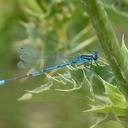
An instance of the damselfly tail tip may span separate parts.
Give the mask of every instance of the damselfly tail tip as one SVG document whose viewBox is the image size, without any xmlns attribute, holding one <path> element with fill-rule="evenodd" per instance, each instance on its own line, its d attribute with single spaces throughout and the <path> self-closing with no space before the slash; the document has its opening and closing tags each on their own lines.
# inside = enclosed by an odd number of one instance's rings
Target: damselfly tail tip
<svg viewBox="0 0 128 128">
<path fill-rule="evenodd" d="M 5 84 L 5 80 L 0 80 L 0 85 L 1 85 Z"/>
</svg>

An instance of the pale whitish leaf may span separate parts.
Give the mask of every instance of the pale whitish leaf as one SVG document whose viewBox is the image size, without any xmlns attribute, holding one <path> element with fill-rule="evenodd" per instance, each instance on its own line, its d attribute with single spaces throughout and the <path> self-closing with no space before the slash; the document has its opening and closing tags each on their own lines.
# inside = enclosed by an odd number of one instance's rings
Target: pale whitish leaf
<svg viewBox="0 0 128 128">
<path fill-rule="evenodd" d="M 106 120 L 102 123 L 99 125 L 100 126 L 95 128 L 127 128 L 126 122 L 125 124 L 124 122 L 120 120 L 115 117 L 115 120 L 111 120 L 111 119 Z"/>
<path fill-rule="evenodd" d="M 32 90 L 26 90 L 27 94 L 26 92 L 21 98 L 18 99 L 23 100 L 29 99 L 28 98 L 30 95 L 31 93 L 31 97 L 29 98 L 32 98 L 32 95 L 35 94 L 42 93 L 42 92 L 50 90 L 50 89 L 54 84 L 55 86 L 56 81 L 58 84 L 64 85 L 68 83 L 72 83 L 70 84 L 74 85 L 75 89 L 74 87 L 73 90 L 76 90 L 76 85 L 75 81 L 74 81 L 71 79 L 69 74 L 66 74 L 60 75 L 56 77 L 51 76 L 48 74 L 46 74 L 49 80 L 48 82 Z M 65 90 L 61 89 L 59 90 L 56 89 L 54 90 L 60 91 Z M 73 89 L 69 89 L 70 91 Z"/>
<path fill-rule="evenodd" d="M 91 25 L 89 25 L 83 29 L 74 37 L 73 38 L 71 41 L 71 43 L 74 43 L 75 41 L 75 43 L 80 41 L 78 40 L 82 38 L 82 36 L 83 36 L 89 32 L 92 28 Z"/>
<path fill-rule="evenodd" d="M 99 95 L 95 95 L 95 99 L 97 100 L 96 106 L 98 103 L 98 105 L 103 104 L 101 105 L 106 104 L 111 104 L 111 100 L 106 96 L 102 95 L 103 96 Z"/>
<path fill-rule="evenodd" d="M 111 110 L 112 105 L 110 99 L 108 97 L 104 96 L 95 95 L 95 99 L 94 97 L 92 105 L 90 105 L 91 108 L 87 110 L 83 111 L 86 112 L 91 112 L 104 113 L 112 111 Z"/>
<path fill-rule="evenodd" d="M 90 81 L 88 79 L 85 73 L 84 69 L 82 69 L 84 79 L 83 84 L 84 84 L 83 87 L 83 89 L 85 85 L 86 87 L 87 92 L 88 90 L 88 97 L 90 94 L 90 97 L 94 97 L 94 93 L 93 88 Z"/>
<path fill-rule="evenodd" d="M 76 46 L 78 47 L 76 47 L 71 50 L 70 50 L 68 54 L 72 54 L 78 52 L 88 46 L 93 43 L 97 40 L 97 37 L 96 36 L 92 36 L 92 37 L 84 41 L 79 43 L 80 44 Z"/>
<path fill-rule="evenodd" d="M 18 101 L 28 100 L 32 98 L 32 94 L 31 93 L 27 93 L 25 94 L 18 99 Z"/>
<path fill-rule="evenodd" d="M 71 78 L 71 76 L 68 72 L 68 75 L 62 74 L 58 74 L 58 76 L 54 77 L 49 75 L 48 73 L 47 76 L 47 77 L 52 80 L 53 80 L 53 84 L 56 85 L 56 82 L 58 86 L 59 84 L 61 87 L 62 88 L 58 88 L 58 87 L 54 90 L 59 91 L 63 91 L 68 92 L 80 89 L 81 88 L 81 84 L 77 84 L 75 80 Z M 69 86 L 68 87 L 68 88 L 65 89 L 65 85 Z M 70 86 L 74 86 L 70 88 L 69 89 Z"/>
<path fill-rule="evenodd" d="M 27 90 L 26 89 L 27 93 L 31 93 L 35 94 L 40 93 L 45 91 L 50 90 L 50 89 L 53 85 L 53 83 L 54 82 L 51 81 L 47 82 L 47 83 L 40 86 L 32 90 Z"/>
<path fill-rule="evenodd" d="M 82 112 L 90 112 L 103 113 L 110 112 L 111 111 L 111 107 L 113 106 L 110 105 L 100 105 L 96 106 L 91 106 L 91 109 L 89 109 Z"/>
<path fill-rule="evenodd" d="M 111 105 L 106 105 L 108 104 L 104 105 L 92 106 L 91 105 L 91 109 L 86 110 L 83 112 L 91 112 L 102 113 L 106 113 L 110 112 L 114 113 L 118 116 L 126 116 L 127 114 L 128 108 L 124 108 L 116 107 L 110 104 Z"/>
<path fill-rule="evenodd" d="M 106 113 L 110 112 L 114 113 L 118 116 L 126 116 L 127 114 L 128 108 L 126 107 L 127 108 L 122 108 L 118 106 L 117 107 L 112 105 L 113 104 L 103 104 L 105 103 L 98 105 L 89 105 L 92 107 L 90 109 L 83 111 L 86 112 L 91 112 L 102 113 Z M 95 100 L 94 102 L 96 102 Z"/>
<path fill-rule="evenodd" d="M 50 81 L 48 82 L 47 83 L 40 86 L 32 90 L 26 90 L 27 93 L 23 94 L 18 100 L 19 101 L 24 100 L 28 100 L 32 98 L 33 94 L 37 94 L 42 92 L 50 90 L 50 87 L 54 86 L 52 85 L 54 84 Z"/>
<path fill-rule="evenodd" d="M 96 123 L 95 123 L 91 126 L 88 128 L 94 128 L 103 122 L 108 118 L 108 114 L 107 114 L 103 117 L 101 117 L 97 119 Z"/>
<path fill-rule="evenodd" d="M 72 82 L 73 86 L 71 89 L 56 89 L 54 90 L 61 91 L 68 92 L 80 89 L 82 85 L 80 84 L 79 86 L 72 78 Z"/>
<path fill-rule="evenodd" d="M 121 51 L 123 55 L 124 60 L 123 58 L 124 62 L 123 62 L 125 69 L 125 71 L 128 70 L 128 50 L 125 44 L 124 39 L 124 34 L 122 37 L 122 42 Z"/>
<path fill-rule="evenodd" d="M 53 80 L 53 81 L 58 83 L 59 84 L 60 83 L 64 85 L 67 83 L 62 79 L 59 78 L 61 77 L 56 77 L 52 76 L 49 74 L 47 74 L 48 79 Z"/>
</svg>

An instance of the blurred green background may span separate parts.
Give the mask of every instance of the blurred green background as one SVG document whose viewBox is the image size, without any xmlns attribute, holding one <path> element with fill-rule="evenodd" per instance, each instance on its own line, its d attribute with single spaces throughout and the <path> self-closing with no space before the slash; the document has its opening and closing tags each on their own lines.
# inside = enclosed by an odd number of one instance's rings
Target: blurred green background
<svg viewBox="0 0 128 128">
<path fill-rule="evenodd" d="M 95 32 L 90 24 L 88 16 L 85 10 L 85 6 L 80 1 L 74 0 L 70 1 L 66 0 L 7 0 L 0 0 L 0 55 L 1 59 L 0 64 L 0 79 L 8 78 L 16 75 L 17 74 L 25 73 L 31 68 L 26 68 L 22 69 L 17 67 L 17 63 L 19 62 L 20 58 L 17 49 L 25 44 L 35 44 L 40 47 L 43 52 L 42 56 L 50 56 L 53 54 L 58 52 L 60 54 L 69 55 L 81 53 L 87 53 L 94 50 L 98 50 L 103 58 L 104 56 L 102 50 L 95 36 Z M 83 111 L 89 107 L 88 105 L 89 101 L 87 97 L 82 94 L 76 91 L 67 93 L 61 92 L 57 92 L 53 90 L 48 91 L 35 95 L 31 100 L 23 101 L 16 100 L 25 93 L 24 90 L 31 90 L 37 87 L 43 83 L 43 76 L 38 77 L 29 79 L 23 82 L 17 81 L 11 82 L 0 88 L 0 128 L 66 128 L 88 128 L 96 122 L 96 120 L 100 119 L 100 115 L 92 113 L 84 113 Z M 122 34 L 126 35 L 125 36 L 126 43 L 128 39 L 128 17 L 127 13 L 128 9 L 128 1 L 113 0 L 107 1 L 104 0 L 109 17 L 112 23 L 118 37 L 121 43 Z M 109 127 L 116 128 L 123 128 L 123 126 L 114 120 L 110 120 L 96 126 L 96 128 L 105 128 Z M 112 4 L 115 6 L 117 10 L 112 10 L 114 9 L 108 7 Z M 119 12 L 115 11 L 119 10 Z"/>
</svg>

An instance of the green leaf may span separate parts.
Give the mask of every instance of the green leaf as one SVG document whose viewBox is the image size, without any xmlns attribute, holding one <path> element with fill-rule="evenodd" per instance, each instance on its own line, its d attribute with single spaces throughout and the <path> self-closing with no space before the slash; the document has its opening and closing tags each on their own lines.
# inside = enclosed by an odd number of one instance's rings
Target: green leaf
<svg viewBox="0 0 128 128">
<path fill-rule="evenodd" d="M 118 10 L 115 6 L 111 5 L 104 4 L 105 7 L 108 13 L 108 15 L 114 24 L 117 24 L 122 27 L 126 29 L 127 27 L 128 29 L 128 22 L 127 21 L 128 17 L 128 13 L 126 12 L 125 12 Z"/>
<path fill-rule="evenodd" d="M 39 5 L 38 4 L 36 0 L 23 0 L 19 2 L 24 5 L 24 9 L 27 10 L 25 11 L 34 16 L 40 17 L 41 16 L 43 12 Z"/>
<path fill-rule="evenodd" d="M 32 90 L 26 90 L 26 93 L 21 96 L 18 100 L 20 101 L 23 100 L 27 100 L 32 98 L 33 94 L 35 94 L 42 93 L 42 92 L 50 90 L 50 89 L 53 85 L 53 84 L 50 80 L 48 83 L 44 84 L 39 87 L 36 88 Z"/>
<path fill-rule="evenodd" d="M 110 121 L 105 120 L 104 122 L 99 125 L 97 125 L 99 126 L 94 128 L 126 128 L 122 123 L 120 120 L 115 120 L 117 121 L 113 120 L 108 120 Z"/>
<path fill-rule="evenodd" d="M 93 70 L 95 73 L 106 81 L 110 83 L 114 83 L 115 85 L 116 82 L 115 77 L 109 64 L 105 63 L 105 60 L 99 60 L 98 62 L 98 66 L 96 65 L 92 65 L 93 69 Z"/>
<path fill-rule="evenodd" d="M 83 111 L 86 112 L 92 112 L 105 113 L 110 112 L 114 113 L 119 116 L 123 116 L 127 115 L 128 109 L 128 103 L 125 97 L 121 91 L 120 91 L 118 87 L 105 81 L 100 77 L 99 78 L 101 81 L 105 89 L 105 96 L 102 95 L 100 96 L 95 95 L 94 101 L 92 102 L 91 109 Z"/>
<path fill-rule="evenodd" d="M 121 91 L 120 91 L 118 87 L 109 83 L 105 81 L 101 78 L 100 78 L 103 83 L 103 84 L 105 88 L 105 93 L 110 100 L 113 106 L 119 107 L 122 108 L 126 108 L 128 105 L 128 104 L 125 97 Z"/>
</svg>

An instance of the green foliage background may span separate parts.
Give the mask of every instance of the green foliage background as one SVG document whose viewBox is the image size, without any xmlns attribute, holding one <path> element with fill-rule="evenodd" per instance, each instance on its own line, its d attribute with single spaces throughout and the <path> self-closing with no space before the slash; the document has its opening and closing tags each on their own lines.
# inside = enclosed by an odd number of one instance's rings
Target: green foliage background
<svg viewBox="0 0 128 128">
<path fill-rule="evenodd" d="M 105 58 L 104 51 L 101 47 L 98 41 L 88 15 L 84 1 L 72 0 L 17 0 L 0 0 L 0 55 L 1 59 L 0 64 L 0 78 L 2 79 L 11 77 L 17 74 L 25 73 L 33 69 L 37 69 L 43 66 L 45 63 L 38 63 L 39 57 L 52 59 L 50 57 L 56 54 L 62 56 L 67 56 L 67 57 L 84 53 L 89 53 L 93 51 L 99 51 L 100 57 L 104 59 L 99 63 L 99 67 L 93 66 L 94 72 L 84 68 L 75 70 L 68 69 L 52 72 L 55 76 L 49 78 L 44 75 L 35 78 L 31 78 L 24 81 L 17 81 L 7 84 L 0 88 L 0 127 L 3 128 L 54 128 L 79 128 L 77 127 L 86 128 L 105 128 L 109 127 L 116 128 L 128 128 L 127 119 L 128 104 L 123 93 L 115 86 L 117 83 L 109 65 L 106 65 L 107 61 Z M 103 5 L 107 12 L 115 32 L 121 45 L 122 41 L 122 35 L 124 34 L 124 40 L 127 47 L 128 35 L 128 0 L 103 0 L 104 4 Z M 70 73 L 71 78 L 62 80 L 64 73 Z M 60 58 L 58 59 L 53 59 L 50 65 L 59 62 Z M 23 46 L 27 50 L 18 52 L 18 50 Z M 52 82 L 54 86 L 50 86 L 49 82 Z M 123 44 L 123 51 L 126 47 Z M 65 89 L 65 91 L 59 90 L 56 89 Z M 90 109 L 90 104 L 94 106 Z M 28 56 L 24 56 L 25 52 Z M 19 67 L 16 66 L 18 62 Z M 23 91 L 25 90 L 32 90 L 30 91 Z"/>
</svg>

